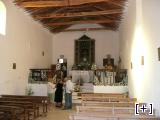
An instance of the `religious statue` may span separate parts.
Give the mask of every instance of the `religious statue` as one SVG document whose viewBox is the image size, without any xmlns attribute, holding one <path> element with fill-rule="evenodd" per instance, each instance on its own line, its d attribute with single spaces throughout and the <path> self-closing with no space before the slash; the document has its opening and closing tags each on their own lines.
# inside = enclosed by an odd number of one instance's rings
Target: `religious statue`
<svg viewBox="0 0 160 120">
<path fill-rule="evenodd" d="M 58 71 L 59 70 L 63 72 L 63 76 L 62 76 L 64 79 L 67 75 L 67 60 L 68 59 L 64 58 L 64 55 L 60 55 L 60 58 L 57 59 L 58 64 L 57 62 L 58 67 Z"/>
<path fill-rule="evenodd" d="M 110 57 L 112 56 L 109 54 L 108 54 L 106 59 L 103 59 L 103 64 L 106 69 L 106 70 L 111 71 L 113 71 L 114 65 L 114 59 Z"/>
<path fill-rule="evenodd" d="M 78 67 L 82 70 L 88 70 L 90 66 L 90 64 L 88 62 L 87 58 L 85 56 L 79 65 L 81 67 Z"/>
</svg>

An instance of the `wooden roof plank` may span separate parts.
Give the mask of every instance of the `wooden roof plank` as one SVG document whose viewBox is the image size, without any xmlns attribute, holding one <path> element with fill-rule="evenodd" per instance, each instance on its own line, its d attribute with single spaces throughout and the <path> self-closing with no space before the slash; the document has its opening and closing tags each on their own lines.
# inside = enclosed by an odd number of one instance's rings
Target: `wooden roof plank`
<svg viewBox="0 0 160 120">
<path fill-rule="evenodd" d="M 52 32 L 60 32 L 66 29 L 70 26 L 76 24 L 99 24 L 104 27 L 106 27 L 103 29 L 117 30 L 118 27 L 122 18 L 124 6 L 126 5 L 127 0 L 14 0 L 15 4 L 21 7 L 31 14 L 34 19 L 35 17 L 35 20 L 40 21 L 42 25 L 43 24 L 45 28 L 49 29 Z M 82 30 L 73 30 L 74 31 L 81 31 Z M 67 30 L 67 31 L 71 31 L 71 30 Z"/>
<path fill-rule="evenodd" d="M 63 26 L 58 26 L 53 29 L 50 30 L 55 33 L 61 32 L 61 31 L 70 27 L 70 25 L 67 25 Z"/>
<path fill-rule="evenodd" d="M 26 8 L 33 8 L 31 7 L 35 8 L 33 7 L 37 8 L 41 8 L 42 6 L 42 8 L 49 7 L 61 7 L 69 5 L 68 4 L 68 2 L 64 1 L 57 1 L 59 0 L 55 1 L 51 1 L 47 0 L 46 1 L 40 0 L 42 1 L 27 1 L 18 3 L 19 6 Z"/>
<path fill-rule="evenodd" d="M 108 3 L 110 3 L 119 7 L 123 7 L 124 5 L 123 6 L 120 2 L 116 2 L 112 0 L 109 0 Z"/>
<path fill-rule="evenodd" d="M 113 14 L 122 13 L 122 10 L 120 9 L 116 9 L 114 10 L 107 10 L 101 11 L 87 12 L 83 12 L 69 13 L 55 13 L 47 14 L 37 15 L 33 16 L 37 19 L 41 19 L 52 18 L 57 18 L 72 17 L 78 17 L 91 16 L 95 16 L 104 15 Z"/>
<path fill-rule="evenodd" d="M 81 31 L 93 31 L 97 30 L 95 31 L 100 30 L 109 30 L 106 28 L 79 28 L 75 29 L 66 29 L 61 31 L 64 32 L 68 32 Z"/>
<path fill-rule="evenodd" d="M 43 7 L 59 7 L 74 6 L 86 4 L 95 3 L 103 2 L 107 2 L 110 0 L 69 0 L 69 3 L 68 0 L 59 1 L 59 0 L 52 1 L 48 0 L 42 0 L 40 1 L 27 1 L 18 3 L 18 5 L 22 7 L 27 8 L 38 7 L 36 8 Z"/>
<path fill-rule="evenodd" d="M 79 20 L 81 21 L 76 21 L 64 22 L 60 22 L 48 23 L 45 25 L 54 26 L 69 25 L 80 24 L 95 24 L 104 23 L 108 23 L 117 22 L 114 20 L 115 21 L 109 20 L 87 20 L 83 21 L 85 20 Z"/>
</svg>

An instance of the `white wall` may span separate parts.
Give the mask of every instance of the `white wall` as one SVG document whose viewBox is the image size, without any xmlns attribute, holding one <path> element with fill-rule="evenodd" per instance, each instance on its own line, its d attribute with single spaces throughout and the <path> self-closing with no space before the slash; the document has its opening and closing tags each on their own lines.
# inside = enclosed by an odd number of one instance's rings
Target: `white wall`
<svg viewBox="0 0 160 120">
<path fill-rule="evenodd" d="M 36 96 L 47 96 L 48 94 L 48 90 L 47 86 L 49 85 L 45 84 L 28 84 L 28 88 L 27 86 L 28 89 L 31 88 L 33 92 L 33 95 Z"/>
<path fill-rule="evenodd" d="M 25 93 L 25 89 L 28 81 L 28 77 L 29 69 L 32 68 L 43 68 L 50 67 L 51 62 L 52 42 L 52 35 L 46 30 L 38 23 L 31 19 L 31 17 L 26 14 L 19 8 L 12 3 L 11 0 L 3 0 L 7 8 L 7 12 L 6 31 L 6 35 L 0 35 L 0 67 L 0 94 L 23 94 Z M 17 64 L 17 68 L 16 69 L 12 69 L 12 63 L 16 63 Z M 45 55 L 43 57 L 42 55 L 42 51 L 44 51 Z"/>
<path fill-rule="evenodd" d="M 128 14 L 127 12 L 123 23 L 120 28 L 120 54 L 122 58 L 123 66 L 129 70 L 129 92 L 131 97 L 137 97 L 139 101 L 145 102 L 149 103 L 152 102 L 154 107 L 157 111 L 157 114 L 160 115 L 160 102 L 159 104 L 160 98 L 160 91 L 159 87 L 160 83 L 160 73 L 159 75 L 160 67 L 160 63 L 158 60 L 158 51 L 157 49 L 160 45 L 160 38 L 159 34 L 160 28 L 160 23 L 159 25 L 160 17 L 159 13 L 160 9 L 159 7 L 160 1 L 158 0 L 136 0 L 138 1 L 133 0 L 129 0 Z M 141 65 L 141 56 L 144 56 L 144 65 Z M 133 67 L 132 70 L 130 65 L 131 61 Z"/>
<path fill-rule="evenodd" d="M 138 97 L 132 94 L 134 94 L 133 91 L 134 88 L 132 87 L 133 85 L 132 77 L 131 72 L 131 49 L 132 41 L 134 36 L 134 32 L 136 21 L 136 0 L 129 0 L 127 6 L 127 7 L 124 12 L 125 14 L 124 13 L 124 18 L 120 26 L 119 31 L 119 36 L 120 34 L 119 38 L 120 40 L 119 48 L 120 48 L 119 50 L 120 54 L 119 52 L 121 59 L 121 67 L 127 69 L 128 71 L 128 83 L 129 93 L 131 97 Z"/>
<path fill-rule="evenodd" d="M 103 58 L 106 57 L 107 54 L 111 54 L 114 59 L 115 57 L 115 64 L 116 64 L 118 59 L 119 53 L 118 54 L 119 46 L 118 32 L 108 31 L 89 31 L 85 33 L 88 36 L 93 39 L 95 39 L 95 56 L 96 56 L 95 60 L 96 64 L 100 67 L 102 67 L 103 62 Z M 53 35 L 53 40 L 52 61 L 53 64 L 57 63 L 57 58 L 59 58 L 59 55 L 62 54 L 67 58 L 68 66 L 70 70 L 71 68 L 74 63 L 74 41 L 84 35 L 84 32 L 64 32 L 62 33 L 61 33 Z"/>
</svg>

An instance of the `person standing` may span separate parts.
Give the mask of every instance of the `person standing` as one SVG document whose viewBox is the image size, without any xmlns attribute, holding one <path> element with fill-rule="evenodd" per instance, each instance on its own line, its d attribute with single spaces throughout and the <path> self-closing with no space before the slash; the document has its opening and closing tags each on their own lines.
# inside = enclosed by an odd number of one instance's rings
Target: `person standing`
<svg viewBox="0 0 160 120">
<path fill-rule="evenodd" d="M 50 100 L 51 103 L 55 102 L 54 101 L 54 93 L 55 83 L 54 85 L 52 79 L 49 79 L 48 82 L 47 90 L 48 92 L 48 96 Z"/>
<path fill-rule="evenodd" d="M 63 93 L 63 81 L 62 80 L 58 80 L 58 83 L 56 85 L 55 97 L 54 102 L 55 100 L 55 106 L 58 107 L 62 107 Z"/>
<path fill-rule="evenodd" d="M 71 79 L 72 79 L 71 76 L 66 78 L 65 89 L 65 104 L 64 109 L 72 109 L 72 92 L 74 91 L 74 87 L 72 82 Z"/>
</svg>

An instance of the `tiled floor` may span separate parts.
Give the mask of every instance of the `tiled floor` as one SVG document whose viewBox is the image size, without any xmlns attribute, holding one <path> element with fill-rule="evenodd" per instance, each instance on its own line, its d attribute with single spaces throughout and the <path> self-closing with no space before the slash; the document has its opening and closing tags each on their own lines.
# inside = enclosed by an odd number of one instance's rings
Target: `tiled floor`
<svg viewBox="0 0 160 120">
<path fill-rule="evenodd" d="M 49 112 L 48 112 L 46 117 L 44 116 L 42 116 L 35 120 L 69 120 L 69 114 L 73 113 L 74 111 L 75 113 L 75 108 L 74 106 L 72 110 L 62 110 L 62 108 L 57 108 L 53 106 L 55 105 L 53 105 L 49 107 Z"/>
</svg>

